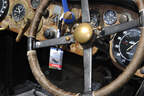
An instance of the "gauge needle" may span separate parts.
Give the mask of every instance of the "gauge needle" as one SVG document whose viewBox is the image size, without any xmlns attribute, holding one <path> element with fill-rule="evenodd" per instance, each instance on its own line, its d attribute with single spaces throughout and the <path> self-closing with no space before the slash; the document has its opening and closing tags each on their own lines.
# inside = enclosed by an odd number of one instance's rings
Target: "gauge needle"
<svg viewBox="0 0 144 96">
<path fill-rule="evenodd" d="M 127 50 L 128 51 L 134 47 L 139 41 L 137 41 L 137 42 L 130 46 Z"/>
<path fill-rule="evenodd" d="M 21 11 L 18 7 L 18 11 L 20 15 Z"/>
</svg>

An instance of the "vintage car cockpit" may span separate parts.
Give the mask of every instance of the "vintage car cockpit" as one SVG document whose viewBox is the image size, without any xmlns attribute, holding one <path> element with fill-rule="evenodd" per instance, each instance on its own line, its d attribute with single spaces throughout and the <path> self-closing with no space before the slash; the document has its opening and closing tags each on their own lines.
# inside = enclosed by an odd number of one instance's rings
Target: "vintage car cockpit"
<svg viewBox="0 0 144 96">
<path fill-rule="evenodd" d="M 1 63 L 0 71 L 0 96 L 144 96 L 144 65 L 143 61 L 144 45 L 144 0 L 0 0 L 0 40 L 1 44 L 0 51 L 0 65 Z"/>
</svg>

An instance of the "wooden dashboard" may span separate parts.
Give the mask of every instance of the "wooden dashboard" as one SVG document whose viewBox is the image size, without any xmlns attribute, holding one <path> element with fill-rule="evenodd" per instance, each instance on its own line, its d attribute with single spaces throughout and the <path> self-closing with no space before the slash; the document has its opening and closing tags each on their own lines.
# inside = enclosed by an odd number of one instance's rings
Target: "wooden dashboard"
<svg viewBox="0 0 144 96">
<path fill-rule="evenodd" d="M 5 17 L 0 23 L 0 27 L 3 28 L 7 28 L 12 31 L 18 33 L 18 35 L 16 39 L 17 43 L 21 38 L 23 34 L 26 36 L 28 36 L 29 29 L 35 13 L 36 11 L 36 9 L 32 3 L 37 0 L 9 0 L 9 4 L 8 11 Z M 44 40 L 49 39 L 44 36 L 44 32 L 49 29 L 52 28 L 55 30 L 58 30 L 58 23 L 59 23 L 58 19 L 63 15 L 63 11 L 62 4 L 59 2 L 52 2 L 48 7 L 39 25 L 38 31 L 36 35 L 36 39 L 39 40 Z M 98 19 L 100 20 L 99 25 L 94 27 L 102 28 L 100 27 L 110 26 L 104 23 L 103 17 L 104 13 L 108 10 L 113 10 L 118 14 L 116 14 L 118 18 L 115 24 L 119 24 L 120 22 L 120 18 L 122 14 L 127 14 L 131 17 L 129 18 L 135 19 L 137 18 L 137 14 L 134 12 L 128 9 L 120 7 L 113 5 L 103 4 L 97 5 L 99 4 L 90 4 L 90 10 L 93 10 L 94 12 L 92 13 L 96 14 L 98 13 L 94 13 L 95 11 L 96 10 L 97 10 L 99 15 Z M 69 4 L 69 6 L 70 10 L 74 13 L 76 20 L 75 19 L 75 24 L 67 25 L 66 24 L 62 25 L 62 33 L 64 34 L 69 32 L 71 33 L 75 25 L 80 23 L 81 21 L 81 9 L 80 4 L 75 4 L 75 3 L 73 4 Z M 14 7 L 18 5 L 16 4 L 20 4 L 23 5 L 25 12 L 25 13 L 22 19 L 20 20 L 15 20 L 14 17 L 16 16 L 12 15 L 14 14 Z M 68 51 L 75 53 L 79 55 L 82 55 L 82 48 L 78 43 L 76 44 L 71 44 L 70 46 L 70 50 Z M 94 46 L 93 53 L 94 54 L 97 52 L 97 48 L 95 47 Z M 17 19 L 18 17 L 18 16 L 16 17 Z M 94 18 L 96 17 L 91 17 Z M 42 0 L 39 0 L 40 1 Z"/>
<path fill-rule="evenodd" d="M 33 19 L 36 9 L 32 7 L 31 0 L 9 0 L 9 4 L 8 11 L 4 19 L 0 22 L 0 26 L 1 28 L 5 28 L 7 25 L 9 29 L 10 30 L 14 32 L 18 33 L 22 31 L 24 31 L 24 32 L 27 37 L 28 33 L 32 19 Z M 43 35 L 45 30 L 51 27 L 55 28 L 56 30 L 58 27 L 58 23 L 57 25 L 56 19 L 55 21 L 57 15 L 61 16 L 63 13 L 63 9 L 61 4 L 57 2 L 53 2 L 48 6 L 47 10 L 48 12 L 43 14 L 48 15 L 47 17 L 43 17 L 40 24 L 39 25 L 39 29 L 37 33 L 36 38 L 38 40 L 46 40 L 45 36 Z M 132 19 L 136 19 L 138 15 L 134 12 L 128 9 L 127 9 L 113 5 L 103 4 L 99 5 L 90 5 L 90 10 L 98 10 L 98 11 L 100 15 L 100 22 L 99 26 L 105 27 L 103 26 L 108 26 L 108 25 L 104 23 L 103 18 L 103 14 L 108 10 L 113 10 L 117 12 L 118 21 L 114 23 L 116 24 L 120 23 L 119 21 L 121 14 L 128 14 L 130 15 Z M 23 5 L 25 9 L 25 13 L 24 18 L 18 21 L 15 21 L 12 15 L 14 8 L 14 6 L 17 4 L 21 4 Z M 70 5 L 69 6 L 70 10 L 73 12 L 76 18 L 76 23 L 79 23 L 81 20 L 81 9 L 80 5 L 74 4 Z M 66 31 L 68 30 L 69 32 L 68 28 Z"/>
</svg>

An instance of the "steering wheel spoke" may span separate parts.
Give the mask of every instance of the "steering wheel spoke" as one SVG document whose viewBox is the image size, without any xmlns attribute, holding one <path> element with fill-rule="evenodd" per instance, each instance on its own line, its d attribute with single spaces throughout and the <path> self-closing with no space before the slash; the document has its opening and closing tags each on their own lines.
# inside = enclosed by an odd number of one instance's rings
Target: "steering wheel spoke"
<svg viewBox="0 0 144 96">
<path fill-rule="evenodd" d="M 131 21 L 120 24 L 108 26 L 109 27 L 104 27 L 100 33 L 101 34 L 98 34 L 97 38 L 99 38 L 111 35 L 116 33 L 121 32 L 128 29 L 136 27 L 139 27 L 141 25 L 140 20 L 140 18 L 137 19 L 132 21 Z"/>
<path fill-rule="evenodd" d="M 92 92 L 92 47 L 86 48 L 84 46 L 84 52 L 83 50 L 84 56 L 83 55 L 84 70 L 84 94 L 88 94 Z M 90 21 L 90 16 L 89 7 L 88 0 L 81 0 L 82 14 L 82 23 L 89 23 Z"/>
<path fill-rule="evenodd" d="M 66 35 L 68 36 L 63 36 L 59 38 L 56 38 L 43 41 L 39 42 L 41 41 L 37 41 L 35 44 L 35 49 L 40 48 L 48 47 L 53 46 L 59 45 L 63 45 L 68 44 L 76 42 L 75 41 L 73 37 L 73 35 Z"/>
<path fill-rule="evenodd" d="M 92 48 L 84 48 L 84 54 L 83 58 L 84 66 L 84 93 L 88 93 L 92 91 Z"/>
<path fill-rule="evenodd" d="M 90 14 L 89 9 L 88 0 L 81 0 L 82 14 L 82 22 L 85 23 L 83 22 L 88 23 L 90 22 Z"/>
</svg>

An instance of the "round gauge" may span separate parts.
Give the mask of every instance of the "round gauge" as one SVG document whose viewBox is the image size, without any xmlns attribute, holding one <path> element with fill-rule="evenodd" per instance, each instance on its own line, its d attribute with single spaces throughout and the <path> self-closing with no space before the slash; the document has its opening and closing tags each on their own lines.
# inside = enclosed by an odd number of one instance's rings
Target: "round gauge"
<svg viewBox="0 0 144 96">
<path fill-rule="evenodd" d="M 136 50 L 137 44 L 138 44 L 141 32 L 140 30 L 135 28 L 136 29 L 132 29 L 125 31 L 124 31 L 115 35 L 114 39 L 112 45 L 113 43 L 112 48 L 112 52 L 114 56 L 114 57 L 118 63 L 122 65 L 123 67 L 127 66 L 132 59 Z"/>
<path fill-rule="evenodd" d="M 13 8 L 12 12 L 12 16 L 15 21 L 17 22 L 23 19 L 25 15 L 26 12 L 24 11 L 26 11 L 24 5 L 20 4 L 16 4 Z"/>
<path fill-rule="evenodd" d="M 34 9 L 35 9 L 39 6 L 41 1 L 39 0 L 31 0 L 31 4 Z"/>
<path fill-rule="evenodd" d="M 96 10 L 92 10 L 91 9 L 90 14 L 91 23 L 93 27 L 97 27 L 99 25 L 100 21 L 100 13 Z"/>
<path fill-rule="evenodd" d="M 104 14 L 103 18 L 105 23 L 108 25 L 111 25 L 116 23 L 117 19 L 117 13 L 115 11 L 111 10 L 107 10 Z"/>
<path fill-rule="evenodd" d="M 0 0 L 0 20 L 1 20 L 5 13 L 8 8 L 7 9 L 8 5 L 8 0 Z"/>
</svg>

